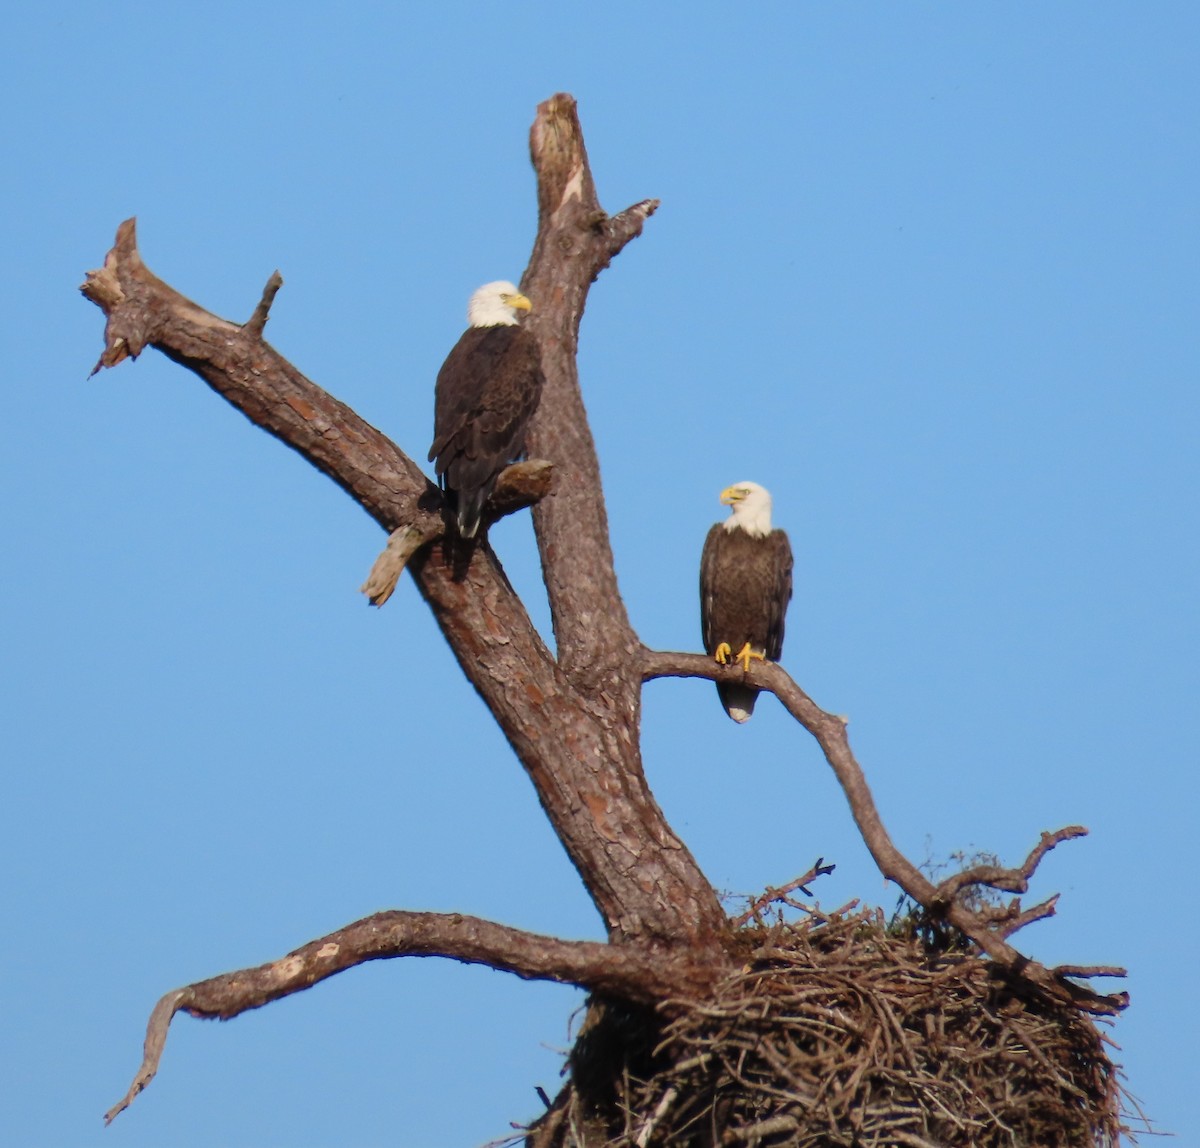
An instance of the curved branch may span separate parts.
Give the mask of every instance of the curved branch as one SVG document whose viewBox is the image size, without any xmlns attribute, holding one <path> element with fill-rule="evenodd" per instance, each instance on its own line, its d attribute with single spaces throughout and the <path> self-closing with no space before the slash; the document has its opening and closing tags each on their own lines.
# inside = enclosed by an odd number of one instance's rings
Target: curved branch
<svg viewBox="0 0 1200 1148">
<path fill-rule="evenodd" d="M 688 960 L 684 954 L 652 948 L 618 947 L 598 942 L 572 942 L 512 928 L 467 915 L 392 910 L 377 913 L 309 943 L 278 960 L 211 978 L 167 993 L 157 1003 L 148 1022 L 143 1061 L 126 1096 L 104 1116 L 108 1124 L 131 1103 L 157 1073 L 172 1018 L 181 1010 L 200 1018 L 226 1020 L 312 986 L 336 974 L 370 961 L 400 957 L 444 957 L 513 973 L 521 978 L 577 985 L 591 991 L 649 1005 L 679 994 L 683 985 L 701 994 L 717 975 L 712 966 Z"/>
<path fill-rule="evenodd" d="M 935 888 L 893 844 L 880 818 L 865 776 L 850 749 L 847 733 L 847 719 L 827 713 L 818 706 L 777 663 L 758 663 L 750 673 L 754 685 L 776 695 L 793 717 L 813 735 L 824 752 L 847 798 L 857 825 L 881 873 L 923 904 L 934 899 Z M 706 655 L 646 650 L 642 651 L 645 680 L 666 676 L 703 678 L 716 682 L 736 683 L 744 680 L 746 672 L 736 665 L 722 666 Z"/>
<path fill-rule="evenodd" d="M 1006 892 L 1022 894 L 1028 891 L 1028 883 L 1040 862 L 1048 852 L 1064 841 L 1086 836 L 1088 831 L 1082 826 L 1069 826 L 1054 832 L 1043 832 L 1038 843 L 1021 866 L 1015 869 L 989 865 L 976 866 L 953 875 L 940 883 L 937 888 L 939 898 L 947 903 L 953 900 L 962 889 L 974 885 L 982 885 Z"/>
<path fill-rule="evenodd" d="M 848 801 L 856 825 L 880 871 L 931 914 L 943 918 L 976 943 L 995 963 L 1029 980 L 1058 999 L 1069 1000 L 1085 1011 L 1112 1015 L 1127 1006 L 1128 994 L 1102 995 L 1068 981 L 1014 949 L 1004 939 L 1014 928 L 994 927 L 986 915 L 974 913 L 943 893 L 950 881 L 935 887 L 894 845 L 877 810 L 866 778 L 850 747 L 846 719 L 824 712 L 777 663 L 757 664 L 749 672 L 755 686 L 775 694 L 787 710 L 818 742 Z M 737 666 L 722 666 L 706 655 L 642 650 L 643 677 L 647 680 L 665 676 L 701 678 L 716 682 L 740 682 L 747 673 Z M 1020 870 L 1000 871 L 1015 884 L 1026 867 L 1031 869 L 1056 843 L 1087 832 L 1076 826 L 1045 835 Z M 1046 914 L 1044 905 L 1030 911 L 1030 921 Z"/>
</svg>

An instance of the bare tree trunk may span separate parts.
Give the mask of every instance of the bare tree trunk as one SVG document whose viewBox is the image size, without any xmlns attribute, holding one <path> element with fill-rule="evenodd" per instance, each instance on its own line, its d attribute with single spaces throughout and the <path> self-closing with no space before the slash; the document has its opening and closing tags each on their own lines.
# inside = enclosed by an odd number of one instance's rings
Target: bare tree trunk
<svg viewBox="0 0 1200 1148">
<path fill-rule="evenodd" d="M 261 337 L 281 279 L 273 274 L 252 317 L 242 326 L 211 315 L 154 276 L 141 260 L 133 219 L 122 224 L 102 269 L 90 273 L 82 291 L 108 316 L 99 370 L 153 346 L 201 377 L 213 390 L 333 479 L 393 536 L 391 580 L 405 563 L 463 671 L 488 706 L 530 778 L 546 814 L 606 924 L 609 944 L 561 941 L 454 914 L 382 913 L 350 925 L 263 966 L 214 978 L 164 995 L 151 1017 L 142 1067 L 114 1116 L 153 1078 L 174 1013 L 231 1017 L 371 959 L 437 954 L 486 963 L 524 976 L 578 983 L 621 1007 L 597 1010 L 592 1037 L 657 1009 L 663 1017 L 706 994 L 745 959 L 734 927 L 689 851 L 670 828 L 645 782 L 639 736 L 642 682 L 657 675 L 694 676 L 733 682 L 747 672 L 697 655 L 648 652 L 631 628 L 617 584 L 596 454 L 580 391 L 576 362 L 579 328 L 590 284 L 653 214 L 658 201 L 644 200 L 611 217 L 599 207 L 573 99 L 560 94 L 540 105 L 531 133 L 531 153 L 538 180 L 539 231 L 522 285 L 536 306 L 529 322 L 541 345 L 546 384 L 526 445 L 535 462 L 506 471 L 487 510 L 491 519 L 531 503 L 557 649 L 552 654 L 537 632 L 484 537 L 464 560 L 444 547 L 441 496 L 409 455 L 290 365 Z M 754 668 L 754 685 L 773 692 L 821 745 L 879 868 L 932 914 L 958 928 L 995 962 L 1059 1003 L 1104 1014 L 1123 1008 L 1124 997 L 1099 995 L 1065 978 L 1119 973 L 1113 969 L 1048 970 L 1015 951 L 1006 938 L 1020 926 L 1053 913 L 1053 900 L 1033 908 L 971 913 L 955 898 L 972 884 L 1022 893 L 1038 860 L 1056 844 L 1085 831 L 1073 828 L 1046 835 L 1020 869 L 978 868 L 934 886 L 892 846 L 839 719 L 821 711 L 777 665 Z M 569 1116 L 575 1142 L 588 1142 L 587 1117 L 569 1087 L 534 1134 L 538 1144 L 566 1143 Z M 791 1128 L 789 1115 L 752 1133 L 759 1138 Z"/>
<path fill-rule="evenodd" d="M 578 330 L 589 284 L 640 229 L 657 204 L 647 200 L 610 219 L 597 203 L 573 100 L 560 95 L 541 105 L 531 136 L 538 176 L 540 216 L 537 244 L 523 283 L 537 302 L 533 327 L 542 343 L 547 385 L 530 438 L 531 451 L 553 461 L 557 481 L 535 519 L 558 646 L 557 660 L 544 645 L 486 543 L 476 547 L 466 573 L 453 570 L 436 544 L 421 551 L 408 565 L 462 668 L 490 708 L 535 785 L 541 803 L 615 939 L 650 938 L 669 943 L 692 943 L 718 935 L 726 925 L 716 897 L 689 852 L 667 824 L 646 784 L 639 753 L 640 644 L 630 628 L 616 585 L 596 456 L 580 398 L 575 361 Z M 251 322 L 240 327 L 207 313 L 153 276 L 140 259 L 133 221 L 123 224 L 103 270 L 92 274 L 85 291 L 108 312 L 105 367 L 151 344 L 201 376 L 213 389 L 332 477 L 388 530 L 415 523 L 434 533 L 440 525 L 430 484 L 408 455 L 297 371 L 261 339 L 267 309 L 278 285 L 274 278 Z"/>
</svg>

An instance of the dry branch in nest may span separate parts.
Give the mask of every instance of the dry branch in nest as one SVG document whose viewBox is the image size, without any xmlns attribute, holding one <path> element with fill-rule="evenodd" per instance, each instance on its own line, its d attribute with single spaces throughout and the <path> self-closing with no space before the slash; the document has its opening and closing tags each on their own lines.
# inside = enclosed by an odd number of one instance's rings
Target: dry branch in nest
<svg viewBox="0 0 1200 1148">
<path fill-rule="evenodd" d="M 1121 1091 L 1098 1028 L 1075 1007 L 1047 996 L 968 949 L 932 947 L 921 936 L 887 930 L 877 910 L 794 925 L 752 925 L 737 934 L 746 962 L 702 1002 L 669 1000 L 654 1015 L 606 1007 L 592 1031 L 582 1033 L 572 1060 L 574 1109 L 547 1113 L 528 1141 L 535 1148 L 552 1122 L 587 1130 L 587 1142 L 625 1145 L 694 1148 L 742 1144 L 798 1148 L 910 1146 L 914 1148 L 1018 1148 L 1115 1148 L 1122 1134 Z M 619 1047 L 620 1063 L 607 1059 Z"/>
</svg>

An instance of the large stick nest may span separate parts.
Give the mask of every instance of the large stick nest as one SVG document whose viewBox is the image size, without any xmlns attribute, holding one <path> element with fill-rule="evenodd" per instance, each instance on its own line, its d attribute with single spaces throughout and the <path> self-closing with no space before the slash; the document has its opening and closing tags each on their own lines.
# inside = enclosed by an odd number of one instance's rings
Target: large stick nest
<svg viewBox="0 0 1200 1148">
<path fill-rule="evenodd" d="M 632 1013 L 623 1005 L 594 1003 L 571 1058 L 572 1082 L 540 1124 L 558 1123 L 557 1135 L 531 1137 L 531 1142 L 708 1148 L 724 1145 L 866 1148 L 900 1145 L 922 1148 L 1114 1147 L 1120 1140 L 1122 1093 L 1101 1035 L 1087 1016 L 1011 978 L 970 949 L 924 929 L 887 929 L 876 911 L 793 925 L 755 925 L 739 932 L 746 963 L 705 1002 L 669 1001 L 656 1012 Z"/>
</svg>

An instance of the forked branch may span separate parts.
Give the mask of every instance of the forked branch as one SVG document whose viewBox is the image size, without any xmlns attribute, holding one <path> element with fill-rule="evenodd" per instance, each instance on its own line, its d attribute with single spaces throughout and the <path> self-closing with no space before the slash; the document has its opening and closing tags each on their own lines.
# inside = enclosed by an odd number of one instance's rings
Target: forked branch
<svg viewBox="0 0 1200 1148">
<path fill-rule="evenodd" d="M 1021 894 L 1027 892 L 1029 880 L 1046 854 L 1062 842 L 1087 835 L 1087 830 L 1080 826 L 1069 826 L 1054 832 L 1042 832 L 1040 840 L 1020 867 L 1011 869 L 993 865 L 976 866 L 953 875 L 939 883 L 937 891 L 940 900 L 949 903 L 963 890 L 971 886 L 986 886 L 1000 891 Z"/>
<path fill-rule="evenodd" d="M 263 339 L 254 319 L 265 321 L 265 308 L 273 294 L 270 282 L 252 320 L 243 326 L 223 319 L 202 308 L 154 275 L 143 261 L 138 247 L 136 221 L 130 218 L 119 225 L 115 243 L 100 269 L 89 272 L 81 292 L 106 313 L 105 346 L 95 370 L 114 366 L 152 346 L 195 373 L 246 417 L 285 443 L 334 480 L 388 530 L 410 522 L 424 531 L 436 531 L 441 526 L 438 492 L 415 463 L 388 438 L 300 372 Z"/>
<path fill-rule="evenodd" d="M 775 694 L 787 710 L 818 742 L 846 797 L 858 829 L 881 873 L 937 918 L 944 919 L 976 943 L 996 964 L 1024 977 L 1059 999 L 1068 999 L 1087 1012 L 1112 1015 L 1128 1005 L 1127 993 L 1102 995 L 1074 983 L 1017 951 L 1004 939 L 1021 926 L 1054 913 L 1054 899 L 1025 912 L 993 914 L 972 912 L 955 899 L 955 894 L 971 883 L 1024 892 L 1038 863 L 1057 843 L 1087 834 L 1084 828 L 1076 826 L 1045 834 L 1021 867 L 1013 870 L 990 866 L 976 867 L 934 886 L 895 846 L 882 821 L 863 772 L 850 747 L 846 720 L 823 711 L 778 664 L 756 664 L 751 672 L 754 685 Z M 736 666 L 723 666 L 703 655 L 646 650 L 642 651 L 643 673 L 646 680 L 667 676 L 703 678 L 714 682 L 743 680 L 744 671 Z"/>
</svg>

